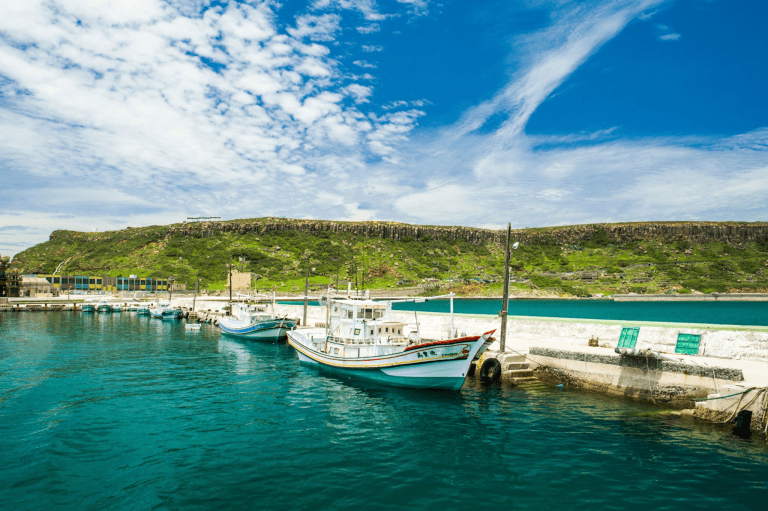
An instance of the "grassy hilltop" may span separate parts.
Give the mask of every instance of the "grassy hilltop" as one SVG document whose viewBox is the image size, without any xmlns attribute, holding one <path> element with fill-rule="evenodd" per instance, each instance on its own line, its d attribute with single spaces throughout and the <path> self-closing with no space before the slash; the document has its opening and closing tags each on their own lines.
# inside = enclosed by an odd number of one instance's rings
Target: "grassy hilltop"
<svg viewBox="0 0 768 511">
<path fill-rule="evenodd" d="M 173 277 L 191 287 L 198 276 L 204 289 L 225 289 L 229 264 L 254 275 L 254 288 L 290 292 L 303 291 L 307 256 L 312 269 L 310 282 L 315 285 L 333 283 L 345 288 L 348 279 L 370 289 L 440 285 L 466 296 L 499 296 L 502 292 L 504 255 L 503 232 L 484 231 L 493 235 L 472 241 L 425 235 L 404 235 L 394 239 L 356 232 L 290 230 L 291 219 L 282 221 L 286 229 L 249 232 L 236 228 L 239 221 L 258 227 L 273 219 L 215 222 L 213 228 L 201 227 L 200 234 L 189 235 L 189 223 L 91 233 L 55 230 L 50 240 L 15 255 L 12 267 L 23 273 L 51 274 L 65 260 L 58 274 L 79 275 Z M 605 234 L 611 224 L 544 228 L 517 231 L 518 236 L 527 239 L 512 255 L 512 293 L 571 296 L 623 293 L 768 292 L 768 245 L 765 238 L 738 244 L 729 239 L 700 241 L 666 240 L 650 225 L 647 238 L 619 243 Z M 563 229 L 577 230 L 581 239 L 562 242 Z"/>
</svg>

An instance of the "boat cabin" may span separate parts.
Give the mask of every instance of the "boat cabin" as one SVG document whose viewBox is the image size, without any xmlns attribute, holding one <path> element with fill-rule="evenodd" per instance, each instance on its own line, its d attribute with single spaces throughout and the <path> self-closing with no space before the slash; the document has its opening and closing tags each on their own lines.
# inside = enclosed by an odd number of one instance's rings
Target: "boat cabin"
<svg viewBox="0 0 768 511">
<path fill-rule="evenodd" d="M 256 305 L 250 305 L 246 303 L 232 303 L 232 316 L 238 320 L 250 324 L 255 324 L 262 321 L 267 321 L 273 319 L 273 316 L 267 313 L 265 307 Z"/>
<path fill-rule="evenodd" d="M 392 319 L 391 302 L 378 302 L 371 300 L 335 300 L 330 303 L 328 336 L 324 351 L 329 354 L 347 357 L 367 356 L 391 353 L 401 351 L 409 342 L 406 324 Z"/>
</svg>

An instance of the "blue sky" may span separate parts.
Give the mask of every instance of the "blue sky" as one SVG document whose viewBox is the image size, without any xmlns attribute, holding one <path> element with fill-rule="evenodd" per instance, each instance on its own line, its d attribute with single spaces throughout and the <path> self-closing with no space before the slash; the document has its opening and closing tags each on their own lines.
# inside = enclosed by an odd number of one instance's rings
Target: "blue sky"
<svg viewBox="0 0 768 511">
<path fill-rule="evenodd" d="M 177 0 L 30 0 L 3 3 L 0 29 L 0 254 L 13 254 L 42 241 L 56 228 L 90 231 L 179 222 L 190 216 L 219 216 L 226 219 L 272 216 L 342 220 L 377 220 L 500 228 L 607 222 L 668 220 L 765 221 L 768 192 L 768 37 L 763 26 L 768 14 L 767 2 L 730 0 L 478 1 L 383 0 L 235 1 Z"/>
</svg>

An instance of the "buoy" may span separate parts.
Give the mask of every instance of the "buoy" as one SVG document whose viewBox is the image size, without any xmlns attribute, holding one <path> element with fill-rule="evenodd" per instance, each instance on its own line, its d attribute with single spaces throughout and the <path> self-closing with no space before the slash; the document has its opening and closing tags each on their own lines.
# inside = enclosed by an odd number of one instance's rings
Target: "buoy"
<svg viewBox="0 0 768 511">
<path fill-rule="evenodd" d="M 493 358 L 489 358 L 483 362 L 480 371 L 480 375 L 481 379 L 491 382 L 495 382 L 499 380 L 501 376 L 501 363 L 497 359 Z"/>
</svg>

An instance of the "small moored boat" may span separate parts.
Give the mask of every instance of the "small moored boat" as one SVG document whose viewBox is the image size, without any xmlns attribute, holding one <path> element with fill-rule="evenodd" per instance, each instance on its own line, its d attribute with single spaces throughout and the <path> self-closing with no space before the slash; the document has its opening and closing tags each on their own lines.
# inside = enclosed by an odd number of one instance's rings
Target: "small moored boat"
<svg viewBox="0 0 768 511">
<path fill-rule="evenodd" d="M 97 303 L 96 307 L 96 311 L 99 312 L 112 312 L 112 305 L 110 304 L 105 300 L 102 300 Z"/>
<path fill-rule="evenodd" d="M 300 362 L 319 366 L 332 372 L 394 386 L 426 388 L 459 389 L 465 380 L 471 363 L 481 355 L 493 341 L 493 330 L 480 335 L 456 337 L 452 326 L 450 338 L 444 340 L 434 339 L 421 339 L 418 329 L 406 333 L 406 324 L 393 318 L 391 305 L 400 301 L 384 301 L 341 299 L 328 301 L 328 328 L 299 329 L 288 332 L 288 343 L 296 349 Z"/>
<path fill-rule="evenodd" d="M 267 341 L 274 341 L 285 340 L 287 332 L 295 328 L 298 323 L 297 319 L 285 317 L 281 318 L 258 310 L 253 306 L 243 303 L 233 303 L 232 308 L 232 316 L 223 317 L 218 321 L 223 334 Z"/>
<path fill-rule="evenodd" d="M 161 319 L 181 319 L 184 313 L 179 309 L 173 308 L 172 309 L 169 302 L 159 302 L 156 307 L 150 309 L 150 313 L 151 317 Z"/>
</svg>

